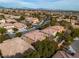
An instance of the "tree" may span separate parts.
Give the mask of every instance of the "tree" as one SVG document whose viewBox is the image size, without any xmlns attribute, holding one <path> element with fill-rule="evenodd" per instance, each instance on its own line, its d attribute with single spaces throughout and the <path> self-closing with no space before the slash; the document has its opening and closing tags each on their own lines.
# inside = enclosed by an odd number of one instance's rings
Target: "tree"
<svg viewBox="0 0 79 59">
<path fill-rule="evenodd" d="M 26 24 L 28 28 L 31 28 L 32 27 L 32 23 L 31 23 L 28 21 L 26 21 Z"/>
<path fill-rule="evenodd" d="M 70 19 L 75 20 L 79 19 L 78 18 L 77 16 L 71 16 Z"/>
<path fill-rule="evenodd" d="M 69 15 L 65 15 L 64 18 L 65 19 L 69 19 L 70 18 Z"/>
<path fill-rule="evenodd" d="M 21 32 L 17 32 L 15 36 L 17 37 L 21 37 L 22 35 L 22 33 Z"/>
<path fill-rule="evenodd" d="M 8 31 L 4 28 L 0 28 L 0 33 L 3 34 L 7 32 Z"/>
<path fill-rule="evenodd" d="M 18 19 L 21 20 L 25 20 L 25 17 L 23 15 Z"/>
<path fill-rule="evenodd" d="M 66 27 L 64 28 L 68 28 L 72 25 L 70 23 L 64 20 L 60 21 L 59 20 L 60 25 Z"/>
<path fill-rule="evenodd" d="M 65 40 L 65 45 L 70 45 L 73 41 L 74 38 L 70 35 L 69 34 Z"/>
<path fill-rule="evenodd" d="M 19 30 L 17 28 L 13 28 L 14 32 L 17 32 Z"/>
<path fill-rule="evenodd" d="M 73 38 L 74 37 L 79 37 L 79 29 L 73 29 L 71 34 Z"/>
<path fill-rule="evenodd" d="M 54 17 L 52 18 L 51 19 L 50 25 L 53 26 L 57 23 L 56 17 L 55 19 Z"/>
<path fill-rule="evenodd" d="M 56 36 L 62 36 L 64 34 L 62 33 L 57 32 Z"/>
<path fill-rule="evenodd" d="M 0 15 L 0 19 L 4 19 L 6 17 L 4 15 Z"/>
<path fill-rule="evenodd" d="M 22 14 L 22 17 L 21 15 L 19 19 L 15 19 L 19 22 L 25 20 L 25 18 Z"/>
<path fill-rule="evenodd" d="M 51 41 L 46 38 L 45 40 L 41 41 L 39 41 L 34 44 L 33 45 L 40 55 L 40 57 L 47 58 L 45 57 L 49 57 L 54 54 L 57 48 L 57 46 L 56 42 L 52 41 Z"/>
<path fill-rule="evenodd" d="M 35 50 L 29 49 L 23 53 L 23 57 L 26 58 L 40 58 L 40 56 L 38 52 Z"/>
<path fill-rule="evenodd" d="M 59 35 L 59 42 L 62 42 L 60 41 L 65 40 L 64 45 L 68 46 L 69 45 L 72 43 L 74 38 L 71 36 L 71 32 L 67 30 L 67 31 L 61 34 L 57 34 Z"/>
<path fill-rule="evenodd" d="M 5 35 L 0 35 L 0 43 L 2 43 L 5 39 L 6 41 L 6 39 Z"/>
</svg>

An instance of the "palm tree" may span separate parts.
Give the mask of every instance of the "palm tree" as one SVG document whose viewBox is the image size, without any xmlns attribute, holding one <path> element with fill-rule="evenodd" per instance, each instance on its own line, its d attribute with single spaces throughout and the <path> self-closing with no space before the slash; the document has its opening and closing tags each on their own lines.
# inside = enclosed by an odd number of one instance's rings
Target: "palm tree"
<svg viewBox="0 0 79 59">
<path fill-rule="evenodd" d="M 0 32 L 2 35 L 6 33 L 8 31 L 4 28 L 0 28 Z"/>
</svg>

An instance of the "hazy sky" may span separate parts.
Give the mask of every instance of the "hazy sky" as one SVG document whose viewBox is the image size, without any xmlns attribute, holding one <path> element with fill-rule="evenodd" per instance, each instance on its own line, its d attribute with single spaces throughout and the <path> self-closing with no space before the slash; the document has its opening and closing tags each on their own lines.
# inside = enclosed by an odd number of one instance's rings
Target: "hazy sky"
<svg viewBox="0 0 79 59">
<path fill-rule="evenodd" d="M 34 8 L 44 8 L 53 9 L 57 9 L 70 10 L 79 10 L 79 0 L 0 0 L 0 4 L 1 6 L 10 7 L 14 7 L 19 8 L 23 7 Z"/>
</svg>

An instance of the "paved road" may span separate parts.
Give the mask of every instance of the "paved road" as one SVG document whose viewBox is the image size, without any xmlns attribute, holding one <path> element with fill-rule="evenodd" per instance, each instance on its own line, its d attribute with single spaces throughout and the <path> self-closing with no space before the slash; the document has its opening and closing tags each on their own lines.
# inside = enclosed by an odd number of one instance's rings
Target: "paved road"
<svg viewBox="0 0 79 59">
<path fill-rule="evenodd" d="M 33 25 L 32 28 L 28 29 L 25 29 L 21 31 L 17 31 L 19 32 L 23 32 L 21 33 L 24 34 L 34 30 L 38 30 L 37 29 L 42 27 L 43 26 L 44 26 L 50 22 L 50 20 L 46 19 L 44 20 L 43 20 L 37 25 Z M 11 38 L 15 37 L 15 34 L 17 33 L 7 33 Z"/>
</svg>

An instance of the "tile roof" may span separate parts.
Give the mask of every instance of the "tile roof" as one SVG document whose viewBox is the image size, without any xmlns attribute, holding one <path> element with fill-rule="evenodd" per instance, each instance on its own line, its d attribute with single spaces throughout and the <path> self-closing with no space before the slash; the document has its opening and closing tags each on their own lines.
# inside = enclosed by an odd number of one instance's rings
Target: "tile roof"
<svg viewBox="0 0 79 59">
<path fill-rule="evenodd" d="M 22 53 L 28 49 L 31 48 L 33 49 L 33 47 L 29 44 L 20 38 L 18 37 L 16 38 L 7 40 L 0 44 L 0 49 L 2 53 L 2 54 L 5 58 L 6 57 L 10 56 L 8 57 L 13 56 L 14 56 L 18 53 Z"/>
<path fill-rule="evenodd" d="M 32 31 L 28 33 L 27 32 L 24 36 L 34 41 L 35 42 L 39 40 L 40 41 L 44 40 L 46 37 L 46 35 L 38 30 L 33 30 L 35 31 Z"/>
<path fill-rule="evenodd" d="M 77 53 L 73 55 L 71 55 L 64 51 L 59 51 L 51 58 L 79 58 L 79 50 Z"/>
<path fill-rule="evenodd" d="M 71 58 L 72 56 L 68 54 L 64 51 L 59 51 L 52 57 L 55 58 Z"/>
<path fill-rule="evenodd" d="M 14 23 L 13 25 L 17 28 L 19 29 L 22 28 L 27 27 L 27 26 L 21 23 Z"/>
<path fill-rule="evenodd" d="M 42 30 L 42 32 L 53 35 L 55 36 L 57 32 L 61 32 L 64 31 L 64 27 L 60 26 L 51 26 L 47 28 Z"/>
</svg>

